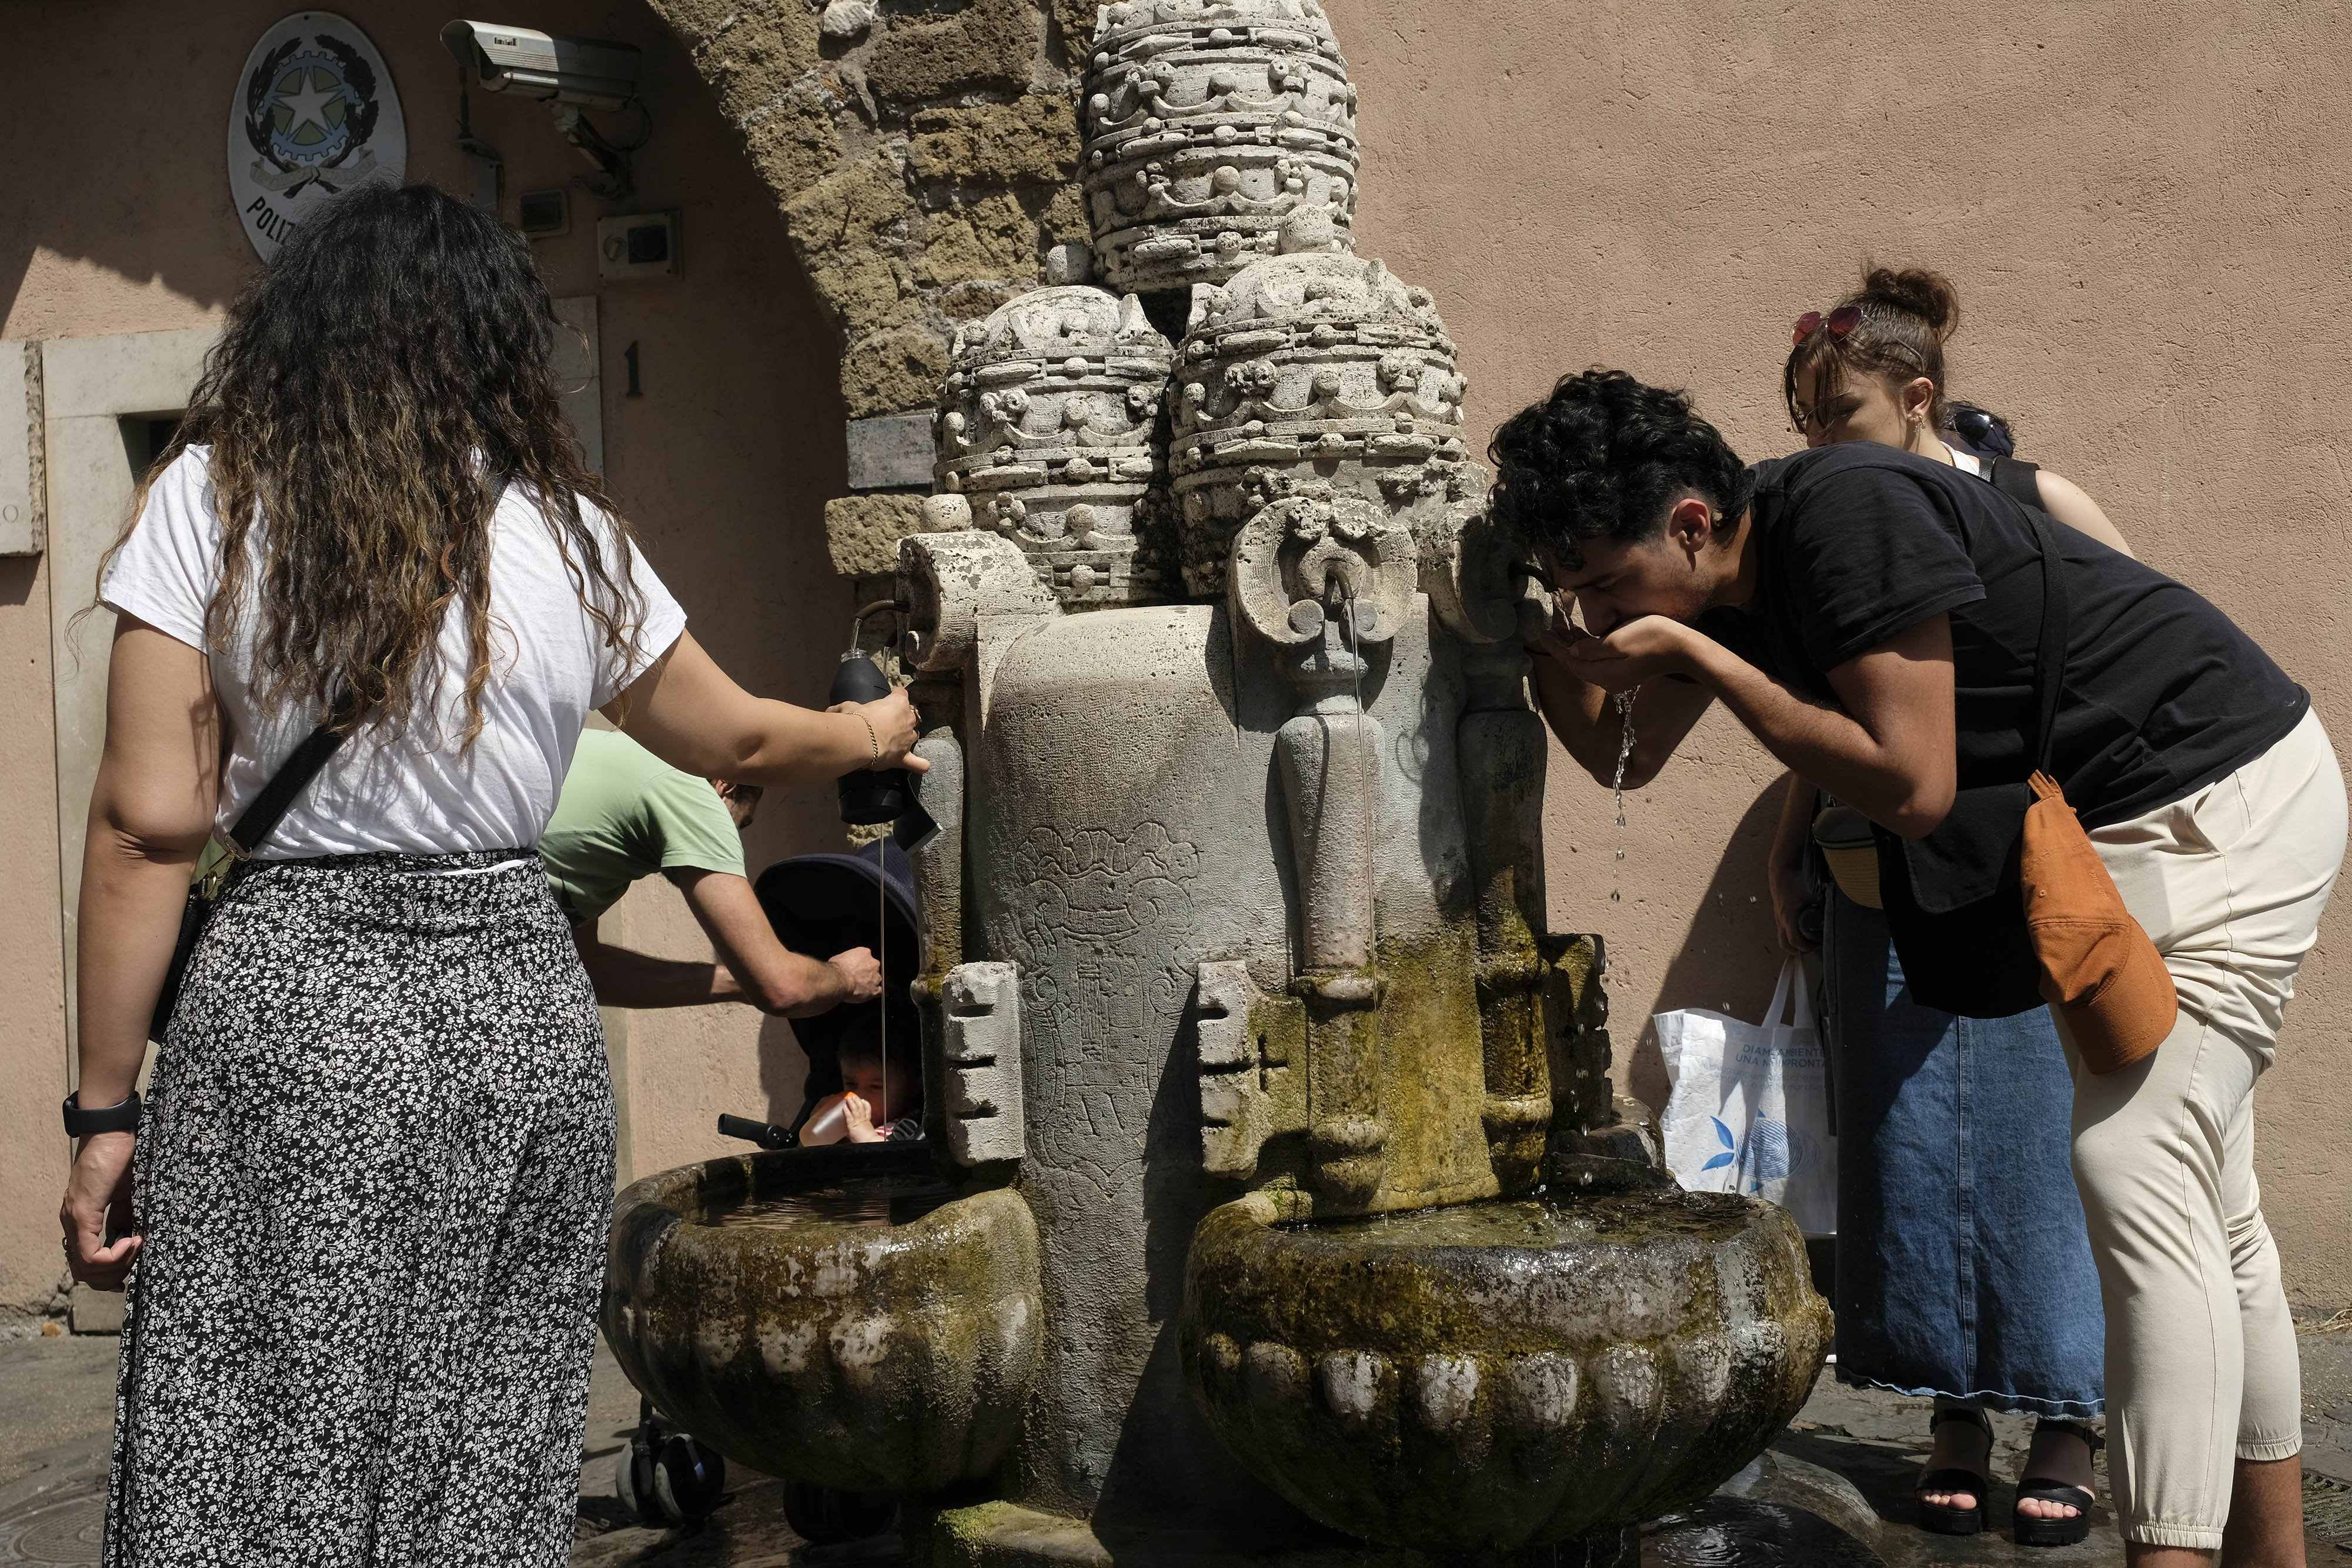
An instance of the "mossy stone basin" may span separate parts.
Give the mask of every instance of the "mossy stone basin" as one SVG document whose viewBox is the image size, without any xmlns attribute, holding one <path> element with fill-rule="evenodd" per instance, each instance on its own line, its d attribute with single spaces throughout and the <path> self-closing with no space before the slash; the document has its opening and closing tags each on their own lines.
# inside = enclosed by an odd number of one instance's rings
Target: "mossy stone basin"
<svg viewBox="0 0 2352 1568">
<path fill-rule="evenodd" d="M 958 1197 L 902 1160 L 879 1160 L 884 1174 L 845 1176 L 843 1159 L 808 1160 L 827 1151 L 787 1151 L 721 1159 L 651 1176 L 626 1188 L 616 1201 L 601 1312 L 604 1333 L 630 1378 L 668 1418 L 732 1459 L 769 1474 L 853 1490 L 925 1494 L 989 1474 L 1009 1448 L 1041 1356 L 1044 1310 L 1038 1235 L 1027 1203 L 1009 1189 Z"/>
<path fill-rule="evenodd" d="M 1551 1201 L 1495 1201 L 1348 1221 L 1289 1224 L 1279 1195 L 1260 1193 L 1213 1210 L 1197 1228 L 1190 1257 L 1182 1337 L 1189 1379 L 1219 1437 L 1253 1472 L 1313 1519 L 1374 1543 L 1448 1553 L 1509 1551 L 1636 1523 L 1696 1501 L 1738 1470 L 1802 1406 L 1830 1343 L 1832 1313 L 1811 1287 L 1801 1236 L 1783 1210 L 1749 1199 L 1664 1188 Z"/>
</svg>

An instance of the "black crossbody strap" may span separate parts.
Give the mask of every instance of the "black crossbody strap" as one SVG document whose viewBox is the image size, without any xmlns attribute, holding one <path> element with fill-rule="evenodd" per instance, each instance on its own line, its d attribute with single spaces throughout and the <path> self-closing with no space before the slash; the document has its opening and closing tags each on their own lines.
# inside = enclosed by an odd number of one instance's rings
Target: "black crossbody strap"
<svg viewBox="0 0 2352 1568">
<path fill-rule="evenodd" d="M 2038 507 L 2021 507 L 2034 534 L 2041 553 L 2043 599 L 2040 637 L 2034 663 L 2038 708 L 2034 767 L 2044 772 L 2051 771 L 2054 734 L 2068 653 L 2069 622 L 2067 599 L 2059 578 L 2060 549 L 2051 520 Z"/>
<path fill-rule="evenodd" d="M 236 852 L 249 855 L 275 828 L 299 795 L 309 785 L 341 745 L 344 735 L 323 723 L 306 737 L 267 782 L 232 827 L 229 837 Z"/>
<path fill-rule="evenodd" d="M 1995 456 L 1989 460 L 1989 477 L 1998 490 L 2021 505 L 2045 512 L 2038 484 L 2038 465 L 2014 457 Z"/>
</svg>

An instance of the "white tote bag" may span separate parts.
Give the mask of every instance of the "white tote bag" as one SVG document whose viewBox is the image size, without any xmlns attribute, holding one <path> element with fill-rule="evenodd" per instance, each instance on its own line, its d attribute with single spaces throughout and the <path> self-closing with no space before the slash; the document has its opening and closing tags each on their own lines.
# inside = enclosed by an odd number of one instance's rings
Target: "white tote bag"
<svg viewBox="0 0 2352 1568">
<path fill-rule="evenodd" d="M 1765 1021 L 1759 1026 L 1706 1009 L 1659 1013 L 1654 1019 L 1672 1088 L 1663 1119 L 1664 1156 L 1674 1176 L 1686 1190 L 1743 1193 L 1786 1207 L 1807 1236 L 1833 1236 L 1836 1218 L 1835 1145 L 1831 1128 L 1824 1057 L 1802 960 L 1791 957 L 1783 967 Z"/>
</svg>

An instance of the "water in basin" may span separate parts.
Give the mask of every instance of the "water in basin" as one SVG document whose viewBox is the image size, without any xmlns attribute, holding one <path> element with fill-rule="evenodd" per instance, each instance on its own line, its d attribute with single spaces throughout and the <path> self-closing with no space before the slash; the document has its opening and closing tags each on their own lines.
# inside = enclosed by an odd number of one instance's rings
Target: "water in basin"
<svg viewBox="0 0 2352 1568">
<path fill-rule="evenodd" d="M 1551 1199 L 1541 1197 L 1517 1200 L 1496 1200 L 1339 1220 L 1312 1219 L 1284 1222 L 1277 1228 L 1361 1247 L 1412 1249 L 1511 1247 L 1542 1249 L 1604 1238 L 1627 1239 L 1630 1233 L 1659 1238 L 1679 1233 L 1707 1234 L 1745 1211 L 1743 1200 L 1730 1195 L 1689 1193 L 1673 1189 L 1651 1189 L 1629 1193 Z"/>
<path fill-rule="evenodd" d="M 926 1174 L 896 1174 L 747 1195 L 705 1212 L 698 1223 L 722 1228 L 753 1228 L 784 1232 L 805 1228 L 833 1229 L 846 1225 L 882 1227 L 905 1224 L 925 1216 L 957 1196 L 954 1187 Z"/>
</svg>

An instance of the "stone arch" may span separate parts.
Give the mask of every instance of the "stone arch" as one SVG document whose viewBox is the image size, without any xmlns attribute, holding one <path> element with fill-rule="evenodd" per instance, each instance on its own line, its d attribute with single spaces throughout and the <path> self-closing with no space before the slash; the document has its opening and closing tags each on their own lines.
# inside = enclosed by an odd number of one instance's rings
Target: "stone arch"
<svg viewBox="0 0 2352 1568">
<path fill-rule="evenodd" d="M 924 485 L 914 465 L 957 323 L 980 319 L 1038 281 L 1043 256 L 1055 244 L 1088 238 L 1079 190 L 1076 84 L 1095 25 L 1088 0 L 647 0 L 685 48 L 778 204 L 791 242 L 841 340 L 840 384 L 851 426 L 852 493 L 827 505 L 827 539 L 835 570 L 853 577 L 894 571 L 898 538 L 918 528 Z M 896 465 L 860 463 L 859 452 L 904 454 Z"/>
</svg>

